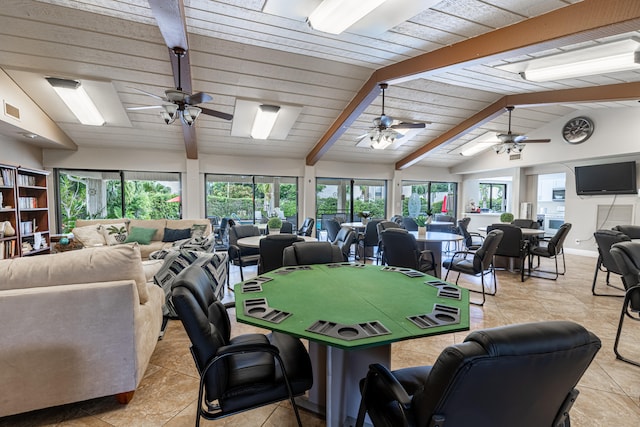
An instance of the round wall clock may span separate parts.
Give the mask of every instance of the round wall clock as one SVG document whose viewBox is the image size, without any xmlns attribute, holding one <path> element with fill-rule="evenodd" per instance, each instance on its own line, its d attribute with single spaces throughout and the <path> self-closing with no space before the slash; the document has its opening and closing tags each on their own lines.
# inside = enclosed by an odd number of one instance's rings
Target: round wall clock
<svg viewBox="0 0 640 427">
<path fill-rule="evenodd" d="M 581 116 L 583 117 L 577 117 L 570 120 L 565 124 L 562 130 L 563 137 L 565 141 L 571 144 L 579 144 L 587 140 L 593 133 L 594 129 L 594 125 L 591 119 Z"/>
</svg>

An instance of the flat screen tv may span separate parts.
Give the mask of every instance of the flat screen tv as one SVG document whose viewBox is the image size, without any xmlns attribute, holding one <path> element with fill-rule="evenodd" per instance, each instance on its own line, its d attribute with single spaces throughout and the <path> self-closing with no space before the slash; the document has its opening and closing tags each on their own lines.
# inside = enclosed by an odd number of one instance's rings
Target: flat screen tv
<svg viewBox="0 0 640 427">
<path fill-rule="evenodd" d="M 603 164 L 579 167 L 575 167 L 576 191 L 578 195 L 604 195 L 627 194 L 636 194 L 638 190 L 636 179 L 636 162 L 622 162 L 618 163 Z"/>
</svg>

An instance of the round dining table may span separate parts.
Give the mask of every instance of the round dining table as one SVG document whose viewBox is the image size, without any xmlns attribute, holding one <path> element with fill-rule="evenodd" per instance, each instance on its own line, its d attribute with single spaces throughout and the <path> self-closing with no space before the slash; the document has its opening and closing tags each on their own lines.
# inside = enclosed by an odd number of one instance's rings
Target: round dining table
<svg viewBox="0 0 640 427">
<path fill-rule="evenodd" d="M 423 236 L 417 231 L 409 231 L 415 237 L 419 247 L 430 250 L 433 254 L 436 265 L 438 265 L 440 270 L 438 270 L 439 276 L 442 277 L 442 243 L 447 242 L 457 242 L 463 240 L 463 236 L 452 233 L 427 231 Z"/>
<path fill-rule="evenodd" d="M 259 243 L 262 238 L 266 237 L 266 235 L 259 235 L 255 236 L 252 236 L 241 238 L 237 240 L 237 245 L 242 247 L 253 248 L 259 248 Z M 313 237 L 307 236 L 297 236 L 303 238 L 306 242 L 313 241 L 317 241 L 317 239 Z"/>
</svg>

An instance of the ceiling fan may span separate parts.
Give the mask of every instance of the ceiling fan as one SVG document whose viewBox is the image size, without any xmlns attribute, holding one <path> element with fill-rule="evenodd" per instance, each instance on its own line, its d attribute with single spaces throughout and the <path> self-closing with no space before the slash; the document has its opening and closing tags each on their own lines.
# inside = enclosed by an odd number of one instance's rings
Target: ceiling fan
<svg viewBox="0 0 640 427">
<path fill-rule="evenodd" d="M 181 58 L 183 58 L 186 52 L 182 47 L 173 47 L 173 53 L 177 56 L 178 86 L 176 89 L 166 89 L 164 97 L 135 88 L 132 89 L 165 102 L 165 104 L 159 105 L 136 107 L 129 107 L 128 110 L 162 109 L 161 115 L 166 124 L 172 124 L 179 116 L 186 125 L 191 126 L 201 113 L 207 115 L 217 117 L 226 120 L 232 120 L 233 115 L 226 113 L 202 107 L 197 107 L 197 105 L 211 101 L 213 98 L 208 94 L 201 92 L 191 94 L 182 90 L 181 83 Z"/>
<path fill-rule="evenodd" d="M 509 114 L 508 129 L 507 133 L 498 133 L 497 138 L 502 142 L 493 146 L 494 151 L 498 154 L 505 153 L 520 153 L 524 148 L 526 143 L 547 143 L 551 141 L 550 139 L 527 139 L 526 135 L 512 133 L 511 128 L 511 116 L 514 106 L 507 106 L 506 109 Z"/>
<path fill-rule="evenodd" d="M 370 147 L 374 149 L 382 149 L 386 148 L 398 139 L 403 137 L 409 129 L 420 129 L 425 128 L 426 123 L 416 123 L 404 122 L 400 120 L 396 120 L 389 116 L 385 115 L 384 109 L 385 105 L 385 91 L 388 87 L 388 83 L 380 83 L 379 86 L 382 92 L 382 110 L 381 115 L 373 120 L 373 126 L 368 132 L 357 137 L 356 141 L 360 142 L 366 138 L 370 141 Z"/>
</svg>

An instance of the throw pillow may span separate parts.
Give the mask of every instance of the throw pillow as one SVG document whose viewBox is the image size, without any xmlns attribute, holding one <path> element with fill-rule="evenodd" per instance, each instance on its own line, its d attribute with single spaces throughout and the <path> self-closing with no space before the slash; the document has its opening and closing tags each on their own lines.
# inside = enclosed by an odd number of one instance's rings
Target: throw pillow
<svg viewBox="0 0 640 427">
<path fill-rule="evenodd" d="M 77 227 L 71 230 L 73 235 L 74 235 L 74 239 L 80 243 L 85 247 L 102 246 L 106 244 L 104 236 L 101 232 L 98 225 L 88 225 L 90 226 Z"/>
<path fill-rule="evenodd" d="M 201 224 L 193 224 L 191 228 L 191 238 L 200 238 L 204 237 L 204 233 L 205 233 L 207 229 L 207 225 Z"/>
<path fill-rule="evenodd" d="M 176 229 L 164 228 L 164 236 L 162 240 L 164 242 L 174 242 L 180 240 L 187 239 L 191 238 L 191 229 L 187 228 L 188 229 Z"/>
<path fill-rule="evenodd" d="M 174 318 L 178 318 L 171 300 L 171 287 L 175 278 L 183 269 L 192 264 L 198 264 L 203 268 L 209 277 L 212 288 L 217 298 L 222 299 L 224 291 L 224 287 L 227 281 L 227 264 L 228 256 L 226 252 L 216 253 L 211 253 L 187 250 L 177 250 L 165 252 L 164 264 L 154 277 L 154 283 L 164 289 L 166 301 L 163 310 L 163 315 Z"/>
<path fill-rule="evenodd" d="M 127 229 L 125 223 L 119 223 L 115 224 L 108 224 L 100 225 L 100 229 L 103 235 L 105 240 L 108 245 L 115 245 L 124 243 L 127 237 Z"/>
<path fill-rule="evenodd" d="M 146 245 L 150 244 L 151 240 L 156 232 L 156 228 L 150 228 L 138 227 L 132 226 L 127 237 L 126 236 L 125 243 L 134 242 L 138 242 L 139 244 Z"/>
</svg>

